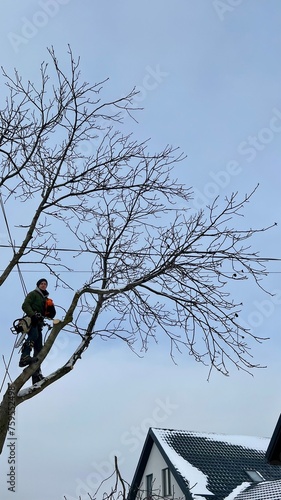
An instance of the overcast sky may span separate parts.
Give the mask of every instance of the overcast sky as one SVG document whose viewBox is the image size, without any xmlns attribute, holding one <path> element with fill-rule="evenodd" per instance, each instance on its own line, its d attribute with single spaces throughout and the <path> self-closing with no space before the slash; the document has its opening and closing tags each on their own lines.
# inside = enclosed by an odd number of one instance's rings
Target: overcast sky
<svg viewBox="0 0 281 500">
<path fill-rule="evenodd" d="M 152 149 L 159 149 L 167 143 L 180 147 L 188 158 L 176 168 L 176 175 L 180 181 L 194 188 L 193 209 L 202 208 L 217 195 L 224 196 L 238 190 L 243 195 L 259 184 L 259 188 L 245 214 L 244 224 L 249 227 L 269 225 L 280 220 L 281 69 L 280 62 L 281 36 L 281 6 L 279 0 L 173 0 L 143 0 L 139 2 L 128 0 L 14 0 L 1 5 L 1 65 L 9 72 L 16 68 L 24 78 L 38 79 L 40 63 L 48 59 L 47 48 L 53 45 L 60 61 L 67 58 L 67 44 L 71 45 L 74 55 L 80 56 L 83 80 L 94 82 L 110 78 L 104 91 L 115 97 L 128 93 L 135 85 L 139 91 L 139 103 L 144 109 L 138 116 L 138 125 L 132 122 L 132 129 L 139 139 L 151 137 Z M 252 345 L 253 359 L 268 368 L 255 371 L 253 376 L 231 369 L 230 378 L 214 373 L 208 382 L 208 368 L 198 364 L 189 356 L 177 356 L 177 366 L 172 362 L 166 342 L 150 346 L 148 353 L 140 359 L 119 342 L 93 344 L 75 370 L 35 398 L 21 405 L 17 412 L 17 493 L 9 493 L 5 480 L 0 486 L 0 499 L 30 500 L 77 499 L 88 491 L 93 494 L 97 485 L 111 470 L 114 455 L 118 455 L 120 468 L 126 480 L 130 482 L 149 426 L 186 429 L 196 431 L 265 436 L 271 436 L 281 409 L 280 387 L 280 354 L 281 265 L 277 262 L 270 266 L 271 273 L 264 283 L 273 296 L 265 295 L 254 286 L 241 294 L 244 304 L 243 319 L 256 334 L 271 339 L 262 345 Z M 0 376 L 4 374 L 2 355 L 8 360 L 14 339 L 9 330 L 13 320 L 20 313 L 23 294 L 15 272 L 1 290 L 1 343 Z M 255 239 L 256 248 L 265 256 L 280 257 L 280 227 Z M 43 366 L 44 373 L 52 371 L 71 349 L 71 341 L 65 333 Z M 54 292 L 54 279 L 40 269 L 23 273 L 27 289 L 31 290 L 42 273 L 48 278 L 50 294 L 57 304 L 65 304 L 64 291 Z M 2 479 L 8 472 L 7 445 L 0 461 Z M 17 352 L 11 364 L 11 376 L 16 377 L 20 372 Z M 5 226 L 1 217 L 1 243 L 7 242 Z M 2 85 L 0 95 L 2 105 L 6 90 Z M 82 271 L 77 280 L 83 283 Z M 10 219 L 16 218 L 16 208 Z"/>
</svg>

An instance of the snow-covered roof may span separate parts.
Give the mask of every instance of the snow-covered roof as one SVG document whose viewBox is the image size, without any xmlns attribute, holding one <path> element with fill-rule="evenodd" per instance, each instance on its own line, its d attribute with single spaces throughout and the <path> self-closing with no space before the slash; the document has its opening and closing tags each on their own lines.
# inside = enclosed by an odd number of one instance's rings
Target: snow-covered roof
<svg viewBox="0 0 281 500">
<path fill-rule="evenodd" d="M 273 466 L 267 463 L 265 455 L 269 442 L 269 438 L 261 438 L 249 436 L 235 436 L 168 429 L 150 428 L 148 435 L 133 482 L 132 492 L 136 490 L 139 486 L 146 463 L 153 445 L 157 446 L 186 497 L 191 499 L 234 500 L 281 500 L 281 468 Z M 247 471 L 254 471 L 260 474 L 262 482 L 254 482 Z M 279 496 L 272 496 L 278 491 Z M 130 500 L 135 500 L 134 494 Z"/>
<path fill-rule="evenodd" d="M 249 479 L 246 470 L 251 469 L 256 470 L 264 476 L 265 472 L 270 466 L 265 463 L 264 456 L 270 439 L 247 436 L 237 436 L 176 430 L 151 428 L 151 430 L 164 452 L 175 468 L 189 486 L 193 496 L 198 494 L 205 495 L 215 495 L 222 494 L 221 498 L 225 498 L 238 486 L 247 483 Z M 281 472 L 278 477 L 281 478 Z"/>
<path fill-rule="evenodd" d="M 234 497 L 237 500 L 262 500 L 266 499 L 271 500 L 281 500 L 281 479 L 273 481 L 266 481 L 258 483 L 241 492 L 241 493 Z M 228 498 L 224 500 L 229 500 Z"/>
<path fill-rule="evenodd" d="M 269 439 L 264 437 L 260 437 L 241 435 L 228 435 L 212 433 L 207 433 L 188 431 L 152 428 L 154 435 L 163 440 L 163 446 L 165 442 L 168 442 L 174 436 L 180 435 L 182 438 L 189 437 L 193 436 L 197 438 L 203 438 L 210 441 L 217 442 L 221 442 L 230 445 L 239 446 L 244 448 L 253 449 L 258 451 L 265 452 L 267 449 L 269 443 Z"/>
</svg>

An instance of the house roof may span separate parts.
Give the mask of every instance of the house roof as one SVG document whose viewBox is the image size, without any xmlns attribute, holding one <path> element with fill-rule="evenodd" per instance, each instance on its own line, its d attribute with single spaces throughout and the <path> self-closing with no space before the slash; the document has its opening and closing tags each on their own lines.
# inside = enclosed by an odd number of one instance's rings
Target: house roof
<svg viewBox="0 0 281 500">
<path fill-rule="evenodd" d="M 274 500 L 280 500 L 281 496 L 281 479 L 274 481 L 263 481 L 262 483 L 258 483 L 250 486 L 236 496 L 235 495 L 235 500 L 261 500 L 265 499 Z M 224 499 L 227 500 L 229 499 Z"/>
<path fill-rule="evenodd" d="M 142 479 L 145 467 L 153 444 L 157 446 L 187 499 L 207 498 L 215 500 L 255 500 L 266 499 L 273 500 L 275 492 L 279 492 L 277 498 L 281 498 L 280 491 L 281 483 L 281 469 L 268 464 L 265 457 L 265 453 L 270 439 L 242 436 L 231 436 L 178 430 L 150 428 L 135 474 L 129 496 L 130 500 L 134 500 Z M 253 482 L 247 472 L 248 470 L 260 473 L 264 481 L 260 483 Z"/>
</svg>

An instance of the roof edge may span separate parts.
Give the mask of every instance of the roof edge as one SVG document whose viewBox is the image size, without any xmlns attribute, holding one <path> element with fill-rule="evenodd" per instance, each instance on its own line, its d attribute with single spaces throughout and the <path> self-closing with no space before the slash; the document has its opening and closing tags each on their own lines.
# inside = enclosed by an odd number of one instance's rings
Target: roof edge
<svg viewBox="0 0 281 500">
<path fill-rule="evenodd" d="M 157 447 L 157 448 L 169 467 L 173 475 L 179 486 L 183 492 L 186 500 L 192 500 L 192 496 L 189 491 L 188 487 L 184 481 L 182 477 L 176 469 L 163 449 L 162 445 L 153 431 L 154 428 L 150 427 L 142 450 L 132 482 L 128 494 L 128 500 L 135 500 L 137 493 L 139 489 L 145 468 L 153 445 L 154 443 Z"/>
<path fill-rule="evenodd" d="M 270 465 L 281 465 L 281 413 L 280 415 L 276 425 L 273 433 L 267 450 L 265 456 L 266 459 Z"/>
<path fill-rule="evenodd" d="M 178 470 L 177 470 L 164 450 L 161 443 L 158 438 L 154 433 L 153 430 L 154 428 L 151 428 L 151 433 L 153 437 L 155 443 L 159 451 L 166 462 L 180 488 L 184 494 L 186 500 L 192 500 L 193 498 L 189 490 L 189 488 L 181 475 Z M 155 428 L 155 430 L 158 430 L 158 428 Z M 159 429 L 162 430 L 164 429 Z"/>
<path fill-rule="evenodd" d="M 153 438 L 151 434 L 151 429 L 150 427 L 144 444 L 142 450 L 133 478 L 131 484 L 128 494 L 128 500 L 135 500 L 145 468 L 148 458 L 150 454 L 153 443 Z"/>
</svg>

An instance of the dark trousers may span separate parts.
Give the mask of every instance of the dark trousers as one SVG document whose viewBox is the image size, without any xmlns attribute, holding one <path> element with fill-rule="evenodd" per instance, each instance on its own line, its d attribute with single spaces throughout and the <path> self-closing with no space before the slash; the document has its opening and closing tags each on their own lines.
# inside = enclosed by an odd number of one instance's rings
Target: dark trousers
<svg viewBox="0 0 281 500">
<path fill-rule="evenodd" d="M 39 323 L 40 324 L 32 326 L 28 333 L 28 337 L 26 341 L 24 343 L 22 349 L 22 357 L 29 356 L 32 349 L 34 350 L 34 356 L 35 358 L 40 351 L 41 351 L 43 344 L 42 335 L 42 331 L 43 325 Z M 37 377 L 41 372 L 40 366 L 34 374 L 32 378 Z"/>
</svg>

